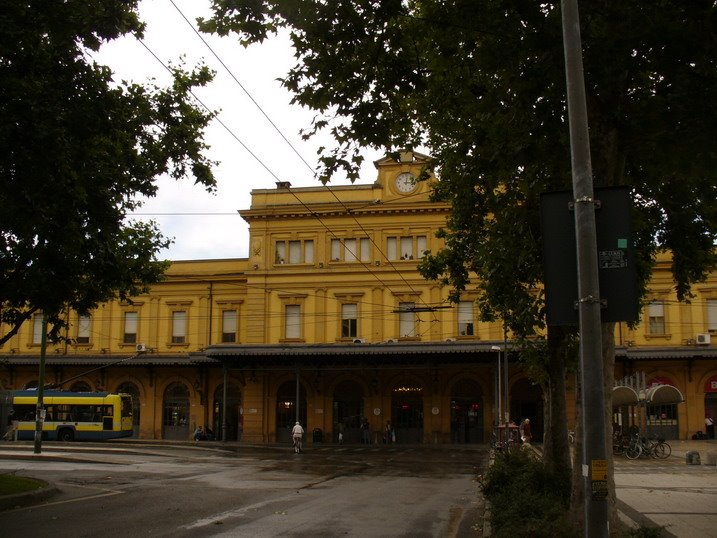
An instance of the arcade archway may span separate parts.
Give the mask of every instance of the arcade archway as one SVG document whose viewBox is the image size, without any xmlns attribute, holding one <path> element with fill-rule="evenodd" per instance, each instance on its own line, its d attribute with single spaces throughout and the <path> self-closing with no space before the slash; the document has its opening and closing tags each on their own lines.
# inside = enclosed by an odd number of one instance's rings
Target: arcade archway
<svg viewBox="0 0 717 538">
<path fill-rule="evenodd" d="M 170 440 L 185 440 L 189 438 L 189 389 L 183 383 L 177 382 L 168 386 L 164 393 L 163 414 L 163 438 Z"/>
<path fill-rule="evenodd" d="M 456 443 L 483 443 L 483 399 L 482 390 L 479 384 L 473 380 L 464 379 L 457 382 L 453 385 L 450 398 L 451 402 L 451 442 Z"/>
</svg>

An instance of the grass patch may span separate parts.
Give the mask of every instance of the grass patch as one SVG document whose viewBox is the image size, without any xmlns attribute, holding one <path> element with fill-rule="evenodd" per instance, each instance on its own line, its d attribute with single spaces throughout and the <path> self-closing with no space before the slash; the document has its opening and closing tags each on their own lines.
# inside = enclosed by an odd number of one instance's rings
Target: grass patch
<svg viewBox="0 0 717 538">
<path fill-rule="evenodd" d="M 46 486 L 46 483 L 32 478 L 18 476 L 11 474 L 2 474 L 0 477 L 0 495 L 10 495 L 40 489 Z"/>
</svg>

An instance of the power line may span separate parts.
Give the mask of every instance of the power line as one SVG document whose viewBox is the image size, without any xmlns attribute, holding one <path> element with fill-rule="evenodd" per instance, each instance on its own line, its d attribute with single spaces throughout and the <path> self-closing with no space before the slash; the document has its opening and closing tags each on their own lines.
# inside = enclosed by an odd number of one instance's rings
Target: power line
<svg viewBox="0 0 717 538">
<path fill-rule="evenodd" d="M 245 87 L 238 79 L 225 63 L 214 50 L 211 46 L 197 30 L 173 0 L 169 0 L 175 9 L 214 56 L 226 71 L 237 84 L 276 131 L 305 165 L 311 170 L 313 175 L 315 175 L 314 169 L 304 158 L 273 121 Z"/>
<path fill-rule="evenodd" d="M 273 177 L 278 181 L 280 181 L 279 177 L 240 139 L 221 119 L 216 116 L 214 118 L 247 152 Z M 142 39 L 137 38 L 144 48 L 172 75 L 174 74 L 170 68 L 156 55 Z M 211 114 L 214 112 L 190 89 L 190 94 L 195 98 L 197 102 Z"/>
<path fill-rule="evenodd" d="M 171 4 L 207 48 L 237 84 L 269 122 L 276 131 L 289 146 L 311 172 L 315 177 L 315 172 L 313 168 L 303 157 L 267 114 L 264 110 L 209 44 L 197 30 L 173 0 L 169 0 Z M 365 230 L 363 226 L 331 188 L 327 186 L 328 190 L 339 203 L 347 214 L 351 216 L 361 230 L 371 241 L 378 251 L 410 289 L 415 292 L 411 285 L 395 267 L 392 262 L 375 242 L 372 236 Z M 310 208 L 289 188 L 288 190 L 294 197 L 312 216 L 316 217 L 322 226 L 348 250 L 356 258 L 358 258 L 345 244 L 342 239 L 335 234 L 321 219 L 316 212 Z M 378 282 L 385 286 L 387 285 L 373 271 L 369 265 L 361 262 L 371 275 L 375 277 Z"/>
</svg>

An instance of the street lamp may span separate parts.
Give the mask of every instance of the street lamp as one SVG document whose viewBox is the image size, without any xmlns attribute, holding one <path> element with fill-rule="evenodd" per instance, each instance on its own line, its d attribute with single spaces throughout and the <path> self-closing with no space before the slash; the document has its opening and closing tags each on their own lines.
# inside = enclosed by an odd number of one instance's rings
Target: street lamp
<svg viewBox="0 0 717 538">
<path fill-rule="evenodd" d="M 501 390 L 502 392 L 501 368 L 500 355 L 501 347 L 494 345 L 490 349 L 497 352 L 497 366 L 496 371 L 497 371 L 496 394 L 496 426 L 500 425 L 502 418 L 502 399 L 503 401 Z"/>
<path fill-rule="evenodd" d="M 509 382 L 508 356 L 507 351 L 507 343 L 502 347 L 496 345 L 491 346 L 491 350 L 497 352 L 497 370 L 498 374 L 497 379 L 497 398 L 498 424 L 504 422 L 507 426 L 510 421 Z M 501 350 L 503 354 L 503 368 L 501 368 Z"/>
</svg>

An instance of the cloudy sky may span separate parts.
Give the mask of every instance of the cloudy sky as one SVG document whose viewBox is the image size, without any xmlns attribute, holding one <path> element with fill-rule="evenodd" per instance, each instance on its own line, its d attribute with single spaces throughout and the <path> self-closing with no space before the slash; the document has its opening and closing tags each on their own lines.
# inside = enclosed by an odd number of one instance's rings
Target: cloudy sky
<svg viewBox="0 0 717 538">
<path fill-rule="evenodd" d="M 208 156 L 219 163 L 214 171 L 218 182 L 216 194 L 208 194 L 189 179 L 177 182 L 167 178 L 160 179 L 159 196 L 146 202 L 136 218 L 157 220 L 165 236 L 174 237 L 174 244 L 160 256 L 173 260 L 244 257 L 248 256 L 248 228 L 236 211 L 250 206 L 251 189 L 273 188 L 277 179 L 291 182 L 292 186 L 314 186 L 319 184 L 311 171 L 282 137 L 282 133 L 313 168 L 316 162 L 316 147 L 331 143 L 326 140 L 301 141 L 298 130 L 311 124 L 312 112 L 289 104 L 291 96 L 276 79 L 284 75 L 294 62 L 288 39 L 278 38 L 244 49 L 234 37 L 222 38 L 201 34 L 211 48 L 204 44 L 185 18 L 195 27 L 197 16 L 208 16 L 209 0 L 143 0 L 140 6 L 140 16 L 147 24 L 143 45 L 133 37 L 121 39 L 104 46 L 96 60 L 112 68 L 117 79 L 143 83 L 153 78 L 166 85 L 170 76 L 153 54 L 165 63 L 177 63 L 182 56 L 188 67 L 202 61 L 216 72 L 215 81 L 195 93 L 206 106 L 219 111 L 219 118 L 226 128 L 214 120 L 204 138 L 211 147 Z M 382 156 L 376 152 L 367 152 L 360 183 L 370 183 L 376 179 L 372 161 Z M 281 133 L 274 128 L 264 114 L 269 117 Z M 333 184 L 347 183 L 339 178 Z"/>
</svg>

